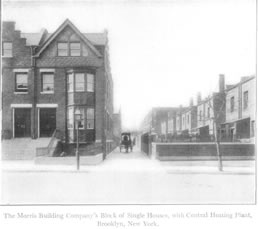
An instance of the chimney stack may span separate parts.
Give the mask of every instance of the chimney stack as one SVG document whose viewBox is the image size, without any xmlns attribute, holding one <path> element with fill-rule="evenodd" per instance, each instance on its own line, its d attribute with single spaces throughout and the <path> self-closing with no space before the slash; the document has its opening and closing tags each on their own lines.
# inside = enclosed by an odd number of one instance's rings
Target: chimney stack
<svg viewBox="0 0 258 229">
<path fill-rule="evenodd" d="M 201 93 L 199 91 L 197 94 L 197 104 L 200 104 L 202 99 L 201 98 Z"/>
<path fill-rule="evenodd" d="M 192 107 L 194 103 L 193 100 L 192 96 L 190 99 L 190 104 L 189 102 L 190 107 Z"/>
<path fill-rule="evenodd" d="M 219 91 L 220 93 L 224 92 L 225 88 L 225 78 L 224 74 L 220 74 L 219 77 Z"/>
</svg>

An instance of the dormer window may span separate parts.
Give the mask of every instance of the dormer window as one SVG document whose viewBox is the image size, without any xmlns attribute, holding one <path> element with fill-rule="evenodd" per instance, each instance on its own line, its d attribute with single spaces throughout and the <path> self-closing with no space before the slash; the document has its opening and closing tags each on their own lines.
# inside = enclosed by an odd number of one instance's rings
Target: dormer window
<svg viewBox="0 0 258 229">
<path fill-rule="evenodd" d="M 81 44 L 78 42 L 72 42 L 74 43 L 70 43 L 70 55 L 73 56 L 80 56 L 81 54 Z"/>
<path fill-rule="evenodd" d="M 58 42 L 58 56 L 68 56 L 68 43 L 64 42 Z"/>
<path fill-rule="evenodd" d="M 3 42 L 3 48 L 2 53 L 3 57 L 12 57 L 13 55 L 13 46 L 12 42 Z"/>
</svg>

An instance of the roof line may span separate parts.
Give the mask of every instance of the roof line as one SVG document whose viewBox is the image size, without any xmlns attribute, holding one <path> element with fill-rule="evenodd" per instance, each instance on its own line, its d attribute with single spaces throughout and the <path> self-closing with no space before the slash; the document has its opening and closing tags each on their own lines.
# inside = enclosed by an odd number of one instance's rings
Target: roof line
<svg viewBox="0 0 258 229">
<path fill-rule="evenodd" d="M 53 33 L 51 35 L 43 44 L 43 45 L 36 54 L 35 56 L 38 57 L 45 49 L 53 40 L 68 24 L 81 38 L 92 50 L 98 57 L 100 57 L 102 56 L 99 52 L 91 43 L 81 32 L 77 29 L 69 19 L 66 19 L 58 29 Z"/>
</svg>

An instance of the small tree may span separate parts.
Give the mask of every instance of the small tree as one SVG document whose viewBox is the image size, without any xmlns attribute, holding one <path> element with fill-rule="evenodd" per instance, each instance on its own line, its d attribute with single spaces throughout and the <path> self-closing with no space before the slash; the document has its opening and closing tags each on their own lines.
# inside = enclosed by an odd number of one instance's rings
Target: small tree
<svg viewBox="0 0 258 229">
<path fill-rule="evenodd" d="M 216 145 L 217 156 L 218 160 L 218 167 L 219 171 L 223 171 L 222 152 L 221 153 L 220 142 L 221 140 L 219 134 L 217 133 L 220 133 L 220 126 L 221 122 L 225 116 L 225 94 L 221 92 L 219 93 L 215 93 L 211 96 L 209 96 L 206 100 L 208 105 L 208 109 L 212 110 L 213 116 L 212 118 L 210 114 L 207 115 L 209 116 L 204 118 L 206 119 L 202 119 L 203 121 L 212 120 L 213 127 L 213 131 L 214 141 Z M 204 117 L 199 117 L 202 118 Z"/>
</svg>

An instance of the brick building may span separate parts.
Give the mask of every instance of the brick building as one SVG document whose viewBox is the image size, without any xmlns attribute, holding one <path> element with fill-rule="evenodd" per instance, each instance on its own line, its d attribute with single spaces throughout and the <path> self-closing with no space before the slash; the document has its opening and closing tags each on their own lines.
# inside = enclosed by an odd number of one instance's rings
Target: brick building
<svg viewBox="0 0 258 229">
<path fill-rule="evenodd" d="M 181 130 L 183 135 L 187 137 L 190 137 L 196 134 L 197 122 L 197 106 L 193 104 L 193 99 L 191 99 L 190 102 L 189 107 L 186 108 L 182 113 L 182 118 L 181 116 L 182 122 L 182 126 Z"/>
<path fill-rule="evenodd" d="M 228 88 L 226 92 L 226 118 L 225 122 L 222 126 L 224 140 L 229 141 L 233 141 L 246 140 L 254 137 L 255 133 L 255 122 L 256 102 L 255 98 L 256 94 L 256 78 L 253 76 L 249 77 L 242 77 L 241 81 L 235 85 Z"/>
<path fill-rule="evenodd" d="M 171 120 L 173 116 L 174 118 L 176 113 L 179 109 L 180 108 L 166 107 L 154 107 L 156 108 L 152 108 L 150 112 L 146 115 L 143 121 L 140 129 L 141 129 L 142 134 L 148 135 L 153 134 L 155 134 L 156 141 L 167 141 L 173 131 L 174 131 L 172 126 L 171 128 Z"/>
<path fill-rule="evenodd" d="M 91 146 L 95 153 L 107 152 L 111 150 L 113 135 L 113 83 L 109 64 L 108 43 L 107 32 L 86 34 L 81 32 L 67 19 L 53 34 L 44 29 L 39 33 L 23 33 L 15 28 L 15 22 L 3 22 L 2 39 L 2 107 L 2 139 L 23 137 L 32 138 L 50 137 L 55 131 L 65 144 L 68 151 L 72 151 L 77 138 L 75 120 L 75 113 L 80 115 L 82 120 L 79 124 L 79 140 L 82 146 Z"/>
<path fill-rule="evenodd" d="M 199 98 L 197 102 L 197 134 L 199 135 L 200 141 L 208 141 L 213 140 L 215 124 L 216 122 L 217 128 L 219 128 L 221 124 L 225 122 L 225 111 L 226 107 L 225 96 L 225 79 L 224 75 L 220 75 L 219 82 L 219 92 L 215 92 L 210 96 L 203 100 Z"/>
<path fill-rule="evenodd" d="M 122 129 L 121 111 L 120 109 L 118 113 L 114 113 L 113 116 L 113 128 L 114 140 L 118 146 L 119 143 L 120 145 L 120 141 Z"/>
</svg>

